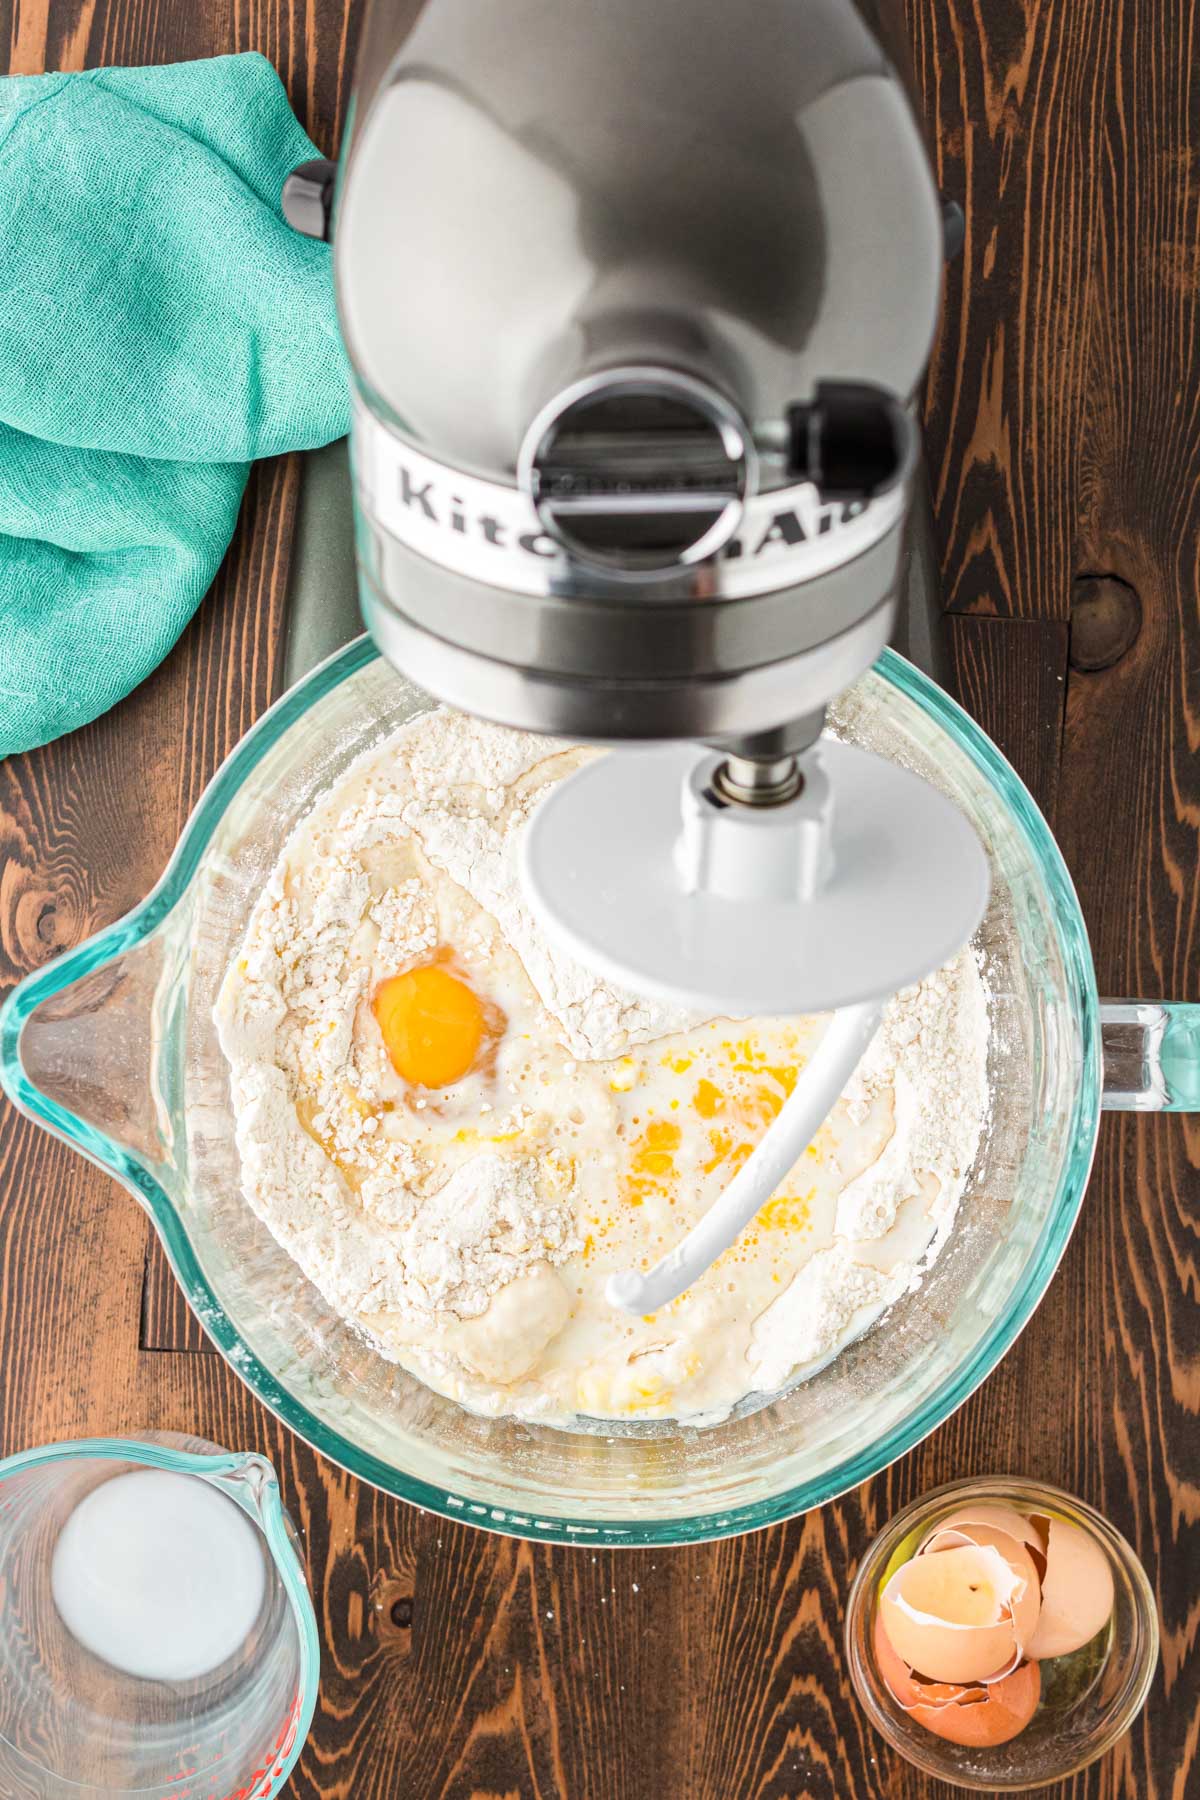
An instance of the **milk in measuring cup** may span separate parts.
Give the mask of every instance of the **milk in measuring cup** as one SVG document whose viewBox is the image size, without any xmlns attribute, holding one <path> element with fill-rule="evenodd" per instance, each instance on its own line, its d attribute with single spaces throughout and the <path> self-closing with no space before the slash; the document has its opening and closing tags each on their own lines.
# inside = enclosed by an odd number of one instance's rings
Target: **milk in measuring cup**
<svg viewBox="0 0 1200 1800">
<path fill-rule="evenodd" d="M 256 1530 L 231 1499 L 196 1476 L 144 1468 L 117 1476 L 93 1489 L 70 1515 L 56 1543 L 51 1568 L 52 1595 L 65 1626 L 82 1645 L 112 1666 L 140 1678 L 184 1682 L 219 1667 L 239 1650 L 257 1621 L 265 1590 L 265 1558 Z"/>
</svg>

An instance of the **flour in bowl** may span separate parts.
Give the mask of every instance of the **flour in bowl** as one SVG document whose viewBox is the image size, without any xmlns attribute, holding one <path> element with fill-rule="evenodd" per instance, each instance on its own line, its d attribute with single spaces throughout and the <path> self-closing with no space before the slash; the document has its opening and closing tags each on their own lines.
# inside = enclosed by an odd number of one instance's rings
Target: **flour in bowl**
<svg viewBox="0 0 1200 1800">
<path fill-rule="evenodd" d="M 256 906 L 217 1003 L 247 1200 L 336 1311 L 370 1336 L 382 1354 L 473 1410 L 567 1423 L 579 1417 L 716 1419 L 751 1392 L 771 1393 L 821 1363 L 883 1314 L 942 1246 L 978 1147 L 986 1110 L 987 1004 L 972 951 L 889 1003 L 880 1031 L 830 1119 L 746 1232 L 689 1291 L 656 1314 L 631 1320 L 603 1298 L 609 1273 L 655 1262 L 712 1204 L 775 1118 L 824 1030 L 824 1018 L 716 1020 L 624 992 L 596 977 L 543 938 L 520 890 L 519 835 L 541 792 L 595 754 L 437 709 L 419 717 L 357 763 L 296 829 Z"/>
</svg>

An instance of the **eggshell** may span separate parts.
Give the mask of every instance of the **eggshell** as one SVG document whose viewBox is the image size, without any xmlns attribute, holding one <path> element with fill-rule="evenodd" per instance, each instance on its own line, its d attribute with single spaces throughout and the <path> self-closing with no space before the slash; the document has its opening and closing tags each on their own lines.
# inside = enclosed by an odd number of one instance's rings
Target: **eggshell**
<svg viewBox="0 0 1200 1800">
<path fill-rule="evenodd" d="M 1114 1604 L 1113 1576 L 1107 1553 L 1091 1535 L 1067 1521 L 1052 1518 L 1049 1522 L 1041 1611 L 1037 1628 L 1026 1647 L 1028 1657 L 1042 1659 L 1068 1654 L 1091 1640 L 1109 1620 Z"/>
<path fill-rule="evenodd" d="M 980 1699 L 986 1697 L 986 1688 L 981 1683 L 963 1684 L 919 1682 L 913 1672 L 892 1647 L 880 1616 L 877 1612 L 874 1631 L 874 1645 L 877 1664 L 884 1681 L 898 1703 L 908 1711 L 915 1706 L 945 1705 L 959 1702 L 969 1696 Z"/>
<path fill-rule="evenodd" d="M 947 1706 L 917 1706 L 909 1709 L 909 1716 L 937 1736 L 964 1747 L 982 1748 L 995 1746 L 1011 1741 L 1025 1729 L 1036 1711 L 1040 1696 L 1040 1671 L 1037 1662 L 1025 1662 L 1001 1681 L 988 1687 L 985 1698 Z"/>
<path fill-rule="evenodd" d="M 877 1614 L 875 1630 L 875 1650 L 880 1674 L 898 1702 L 914 1721 L 941 1739 L 966 1747 L 983 1748 L 1009 1742 L 1025 1728 L 1035 1712 L 1040 1696 L 1040 1671 L 1036 1663 L 1024 1663 L 1000 1681 L 989 1685 L 954 1686 L 919 1683 L 892 1648 Z"/>
<path fill-rule="evenodd" d="M 1007 1561 L 994 1547 L 967 1544 L 911 1559 L 895 1571 L 880 1596 L 880 1619 L 895 1652 L 913 1669 L 937 1682 L 970 1683 L 1007 1672 L 1019 1655 L 1014 1624 L 1007 1607 L 1020 1581 Z"/>
<path fill-rule="evenodd" d="M 970 1504 L 949 1516 L 938 1525 L 930 1537 L 937 1535 L 944 1531 L 978 1525 L 1003 1532 L 1040 1553 L 1044 1551 L 1045 1539 L 1035 1520 L 1023 1515 L 1014 1508 L 1000 1503 L 984 1502 Z M 923 1551 L 930 1538 L 919 1547 Z"/>
<path fill-rule="evenodd" d="M 964 1523 L 958 1526 L 940 1528 L 922 1547 L 920 1554 L 940 1554 L 946 1549 L 970 1542 L 997 1550 L 1018 1578 L 1020 1585 L 1014 1590 L 1010 1603 L 1016 1640 L 1020 1648 L 1026 1646 L 1036 1630 L 1041 1608 L 1041 1587 L 1038 1572 L 1028 1548 L 1007 1533 L 976 1522 Z"/>
</svg>

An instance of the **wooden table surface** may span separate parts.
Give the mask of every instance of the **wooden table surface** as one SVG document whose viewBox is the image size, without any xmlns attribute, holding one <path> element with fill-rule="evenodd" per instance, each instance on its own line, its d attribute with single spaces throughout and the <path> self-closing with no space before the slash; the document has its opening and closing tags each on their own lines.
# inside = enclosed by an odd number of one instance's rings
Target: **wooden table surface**
<svg viewBox="0 0 1200 1800">
<path fill-rule="evenodd" d="M 0 1120 L 0 1449 L 7 1453 L 54 1438 L 172 1427 L 269 1454 L 304 1538 L 325 1652 L 321 1703 L 288 1793 L 351 1800 L 829 1800 L 950 1796 L 893 1758 L 853 1703 L 839 1646 L 844 1598 L 863 1547 L 895 1508 L 934 1483 L 973 1473 L 1018 1471 L 1057 1482 L 1095 1502 L 1133 1540 L 1158 1591 L 1162 1666 L 1143 1717 L 1121 1747 L 1083 1777 L 1048 1792 L 1077 1800 L 1186 1800 L 1200 1781 L 1200 1119 L 1107 1117 L 1080 1225 L 1047 1299 L 1006 1361 L 956 1417 L 899 1465 L 839 1503 L 749 1538 L 681 1551 L 596 1553 L 536 1547 L 427 1518 L 349 1479 L 265 1415 L 189 1320 L 141 1211 L 114 1182 L 10 1112 Z M 927 436 L 949 631 L 960 696 L 1015 762 L 1057 830 L 1092 934 L 1102 992 L 1200 1000 L 1200 7 L 1191 0 L 906 0 L 907 23 L 943 191 L 966 206 L 966 251 L 949 272 L 943 326 L 928 385 Z M 282 609 L 298 476 L 293 458 L 255 469 L 236 538 L 212 593 L 164 667 L 110 716 L 47 749 L 0 764 L 0 978 L 6 985 L 128 910 L 155 880 L 208 776 L 280 689 Z M 351 0 L 14 0 L 0 0 L 0 54 L 12 72 L 170 61 L 256 47 L 274 61 L 312 138 L 332 151 L 344 122 L 360 8 Z"/>
</svg>

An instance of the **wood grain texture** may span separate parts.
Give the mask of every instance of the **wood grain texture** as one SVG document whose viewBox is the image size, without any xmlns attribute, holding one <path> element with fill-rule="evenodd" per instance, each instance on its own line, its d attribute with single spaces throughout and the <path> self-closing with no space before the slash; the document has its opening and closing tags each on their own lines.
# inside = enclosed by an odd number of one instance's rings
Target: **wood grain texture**
<svg viewBox="0 0 1200 1800">
<path fill-rule="evenodd" d="M 115 1184 L 8 1112 L 0 1120 L 0 1450 L 65 1436 L 172 1426 L 270 1454 L 304 1541 L 325 1649 L 321 1705 L 289 1792 L 313 1800 L 951 1800 L 888 1753 L 851 1700 L 839 1647 L 843 1601 L 859 1556 L 889 1514 L 926 1487 L 958 1475 L 1013 1469 L 1072 1487 L 1105 1509 L 1137 1544 L 1161 1596 L 1164 1666 L 1147 1710 L 1131 1737 L 1096 1770 L 1045 1792 L 1054 1800 L 1183 1800 L 1200 1790 L 1200 1192 L 1200 1124 L 1179 1120 L 1106 1120 L 1085 1211 L 1053 1288 L 1018 1345 L 978 1394 L 936 1436 L 866 1488 L 813 1515 L 734 1543 L 670 1552 L 574 1552 L 510 1543 L 415 1513 L 350 1480 L 276 1424 L 199 1341 L 137 1207 Z M 946 314 L 929 384 L 928 437 L 957 687 L 1055 819 L 1093 933 L 1102 987 L 1199 998 L 1200 648 L 1196 564 L 1200 397 L 1193 360 L 1200 317 L 1196 7 L 1173 0 L 904 0 L 942 186 L 967 206 L 967 245 L 948 277 Z M 6 983 L 125 911 L 155 880 L 205 779 L 274 694 L 296 475 L 287 464 L 258 469 L 219 583 L 164 668 L 110 716 L 59 744 L 0 766 L 0 976 Z M 0 53 L 14 72 L 262 49 L 279 66 L 300 117 L 322 151 L 334 148 L 345 110 L 359 8 L 351 0 L 0 0 Z M 1078 579 L 1116 574 L 1137 591 L 1144 624 L 1128 654 L 1096 675 L 1069 670 L 1070 613 Z"/>
<path fill-rule="evenodd" d="M 1135 596 L 1141 631 L 1114 665 L 1092 674 L 1068 668 L 1054 821 L 1090 928 L 1101 992 L 1195 1000 L 1200 986 L 1200 615 L 1196 562 L 1200 517 L 1200 96 L 1194 4 L 937 4 L 908 0 L 917 70 L 937 145 L 941 184 L 967 205 L 967 246 L 948 280 L 946 315 L 930 379 L 928 430 L 946 600 L 962 612 L 1070 622 L 1090 576 L 1117 577 Z M 1057 1476 L 1107 1510 L 1137 1546 L 1160 1595 L 1164 1647 L 1161 1677 L 1132 1739 L 1075 1789 L 1100 1795 L 1181 1796 L 1200 1791 L 1200 1602 L 1200 1330 L 1196 1308 L 1200 1201 L 1200 1127 L 1195 1119 L 1105 1119 L 1085 1209 L 1052 1293 L 1001 1374 L 1020 1385 L 1020 1416 L 1036 1423 L 1020 1444 L 1024 1466 Z M 1030 1373 L 1072 1366 L 1082 1372 L 1069 1391 L 1056 1384 L 1049 1419 Z M 976 1404 L 984 1419 L 999 1405 L 994 1379 Z"/>
<path fill-rule="evenodd" d="M 1069 626 L 1057 621 L 1012 621 L 949 615 L 945 624 L 956 693 L 961 702 L 984 727 L 1024 781 L 1051 825 L 1055 824 L 1068 664 Z"/>
<path fill-rule="evenodd" d="M 963 254 L 949 270 L 944 320 L 929 382 L 931 465 L 948 604 L 974 612 L 1067 618 L 1074 577 L 1089 570 L 1120 574 L 1172 617 L 1195 597 L 1195 545 L 1200 499 L 1194 475 L 1200 453 L 1200 348 L 1196 327 L 1200 275 L 1200 97 L 1196 9 L 1191 0 L 1139 5 L 1135 0 L 977 0 L 971 5 L 906 0 L 917 75 L 930 123 L 941 187 L 965 205 L 968 224 Z"/>
</svg>

